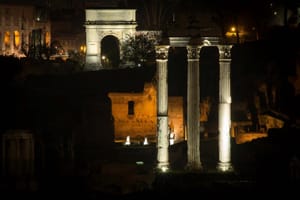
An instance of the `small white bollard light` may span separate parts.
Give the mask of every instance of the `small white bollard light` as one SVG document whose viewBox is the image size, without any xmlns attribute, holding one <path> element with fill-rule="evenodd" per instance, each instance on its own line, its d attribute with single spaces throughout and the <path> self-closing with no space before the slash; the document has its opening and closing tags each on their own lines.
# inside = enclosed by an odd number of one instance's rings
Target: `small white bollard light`
<svg viewBox="0 0 300 200">
<path fill-rule="evenodd" d="M 127 136 L 126 138 L 125 145 L 130 145 L 131 144 L 130 140 L 130 136 Z"/>
<path fill-rule="evenodd" d="M 143 145 L 148 145 L 148 143 L 149 145 L 148 140 L 146 136 L 144 139 Z"/>
<path fill-rule="evenodd" d="M 173 145 L 175 140 L 175 133 L 173 132 L 171 132 L 169 136 L 169 141 L 170 145 Z"/>
</svg>

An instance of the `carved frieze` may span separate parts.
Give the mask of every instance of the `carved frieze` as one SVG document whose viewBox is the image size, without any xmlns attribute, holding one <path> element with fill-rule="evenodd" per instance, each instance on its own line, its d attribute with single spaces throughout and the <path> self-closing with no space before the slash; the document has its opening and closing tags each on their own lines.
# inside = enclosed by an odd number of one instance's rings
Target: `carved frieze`
<svg viewBox="0 0 300 200">
<path fill-rule="evenodd" d="M 110 35 L 114 36 L 120 40 L 122 39 L 122 32 L 120 31 L 104 30 L 97 29 L 97 33 L 100 39 L 100 41 L 106 36 Z"/>
</svg>

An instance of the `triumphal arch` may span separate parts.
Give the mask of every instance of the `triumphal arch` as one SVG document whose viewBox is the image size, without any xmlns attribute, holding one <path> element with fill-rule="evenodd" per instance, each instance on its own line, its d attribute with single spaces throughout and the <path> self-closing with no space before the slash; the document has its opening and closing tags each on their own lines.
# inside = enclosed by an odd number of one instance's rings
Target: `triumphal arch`
<svg viewBox="0 0 300 200">
<path fill-rule="evenodd" d="M 103 49 L 102 42 L 107 38 L 114 38 L 116 42 L 117 50 L 119 54 L 120 59 L 122 59 L 122 53 L 121 48 L 122 44 L 127 38 L 132 36 L 135 34 L 137 25 L 136 20 L 136 9 L 86 9 L 86 20 L 85 24 L 86 36 L 86 70 L 97 70 L 103 68 L 106 63 L 110 62 L 105 55 L 100 51 Z"/>
</svg>

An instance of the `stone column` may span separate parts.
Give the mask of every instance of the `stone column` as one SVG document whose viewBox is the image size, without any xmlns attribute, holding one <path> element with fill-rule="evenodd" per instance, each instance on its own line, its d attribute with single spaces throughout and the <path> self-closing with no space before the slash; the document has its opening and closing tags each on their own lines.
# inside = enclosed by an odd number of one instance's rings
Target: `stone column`
<svg viewBox="0 0 300 200">
<path fill-rule="evenodd" d="M 231 152 L 230 137 L 231 115 L 231 106 L 230 77 L 231 51 L 231 45 L 219 45 L 219 62 L 220 66 L 219 83 L 219 116 L 218 120 L 219 138 L 219 162 L 217 168 L 220 171 L 225 172 L 233 170 L 231 163 Z"/>
<path fill-rule="evenodd" d="M 21 163 L 24 165 L 22 173 L 24 174 L 31 175 L 33 174 L 34 170 L 34 162 L 33 164 L 34 158 L 34 146 L 33 139 L 31 135 L 24 135 L 22 139 L 20 140 L 22 145 L 21 145 L 20 149 L 23 153 L 22 152 L 23 157 L 20 159 L 22 159 L 24 163 Z"/>
<path fill-rule="evenodd" d="M 7 140 L 8 147 L 7 150 L 7 154 L 6 161 L 7 163 L 6 168 L 7 166 L 6 171 L 11 175 L 17 175 L 18 173 L 18 168 L 19 168 L 18 164 L 19 156 L 19 151 L 18 153 L 19 147 L 18 140 L 16 139 L 11 139 Z"/>
<path fill-rule="evenodd" d="M 188 157 L 187 164 L 187 168 L 191 170 L 197 170 L 202 169 L 202 166 L 200 158 L 200 111 L 199 107 L 200 97 L 199 74 L 199 55 L 201 46 L 194 46 L 189 45 L 187 48 L 188 67 L 187 88 L 187 151 Z"/>
<path fill-rule="evenodd" d="M 156 50 L 157 80 L 157 163 L 157 169 L 162 172 L 166 171 L 169 167 L 169 154 L 168 149 L 169 145 L 168 136 L 169 132 L 168 125 L 168 86 L 167 77 L 168 73 L 167 69 L 168 53 L 169 46 L 165 45 L 156 46 Z"/>
</svg>

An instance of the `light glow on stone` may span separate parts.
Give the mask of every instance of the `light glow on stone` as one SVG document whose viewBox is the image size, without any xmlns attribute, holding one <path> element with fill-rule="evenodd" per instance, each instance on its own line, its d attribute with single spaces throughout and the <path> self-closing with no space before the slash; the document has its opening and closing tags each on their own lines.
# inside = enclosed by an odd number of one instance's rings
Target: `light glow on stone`
<svg viewBox="0 0 300 200">
<path fill-rule="evenodd" d="M 175 140 L 175 133 L 173 132 L 171 132 L 169 137 L 169 141 L 170 145 L 173 145 Z"/>
<path fill-rule="evenodd" d="M 167 172 L 169 168 L 165 166 L 162 166 L 161 169 L 162 172 Z"/>
<path fill-rule="evenodd" d="M 220 161 L 223 162 L 229 162 L 230 160 L 230 132 L 229 134 L 230 126 L 230 110 L 229 104 L 221 104 L 220 106 L 219 129 L 220 133 L 219 134 L 219 139 L 220 157 Z"/>
<path fill-rule="evenodd" d="M 130 136 L 127 136 L 126 138 L 125 145 L 130 145 L 131 144 L 130 140 Z"/>
<path fill-rule="evenodd" d="M 143 145 L 148 145 L 148 143 L 149 145 L 148 140 L 146 136 L 144 139 Z"/>
</svg>

